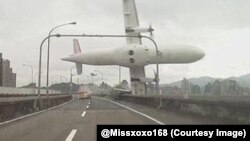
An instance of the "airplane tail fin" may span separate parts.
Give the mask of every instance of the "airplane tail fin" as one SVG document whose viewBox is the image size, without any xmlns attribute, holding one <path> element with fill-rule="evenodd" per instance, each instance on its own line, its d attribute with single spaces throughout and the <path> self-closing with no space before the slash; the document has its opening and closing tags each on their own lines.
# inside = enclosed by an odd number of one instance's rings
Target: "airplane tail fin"
<svg viewBox="0 0 250 141">
<path fill-rule="evenodd" d="M 73 43 L 74 53 L 75 54 L 81 53 L 81 49 L 79 43 L 77 39 L 73 39 Z"/>
<path fill-rule="evenodd" d="M 77 39 L 74 39 L 73 42 L 74 54 L 78 54 L 81 53 L 81 49 L 79 43 Z M 82 64 L 78 63 L 75 63 L 76 65 L 77 74 L 80 75 L 82 74 Z"/>
</svg>

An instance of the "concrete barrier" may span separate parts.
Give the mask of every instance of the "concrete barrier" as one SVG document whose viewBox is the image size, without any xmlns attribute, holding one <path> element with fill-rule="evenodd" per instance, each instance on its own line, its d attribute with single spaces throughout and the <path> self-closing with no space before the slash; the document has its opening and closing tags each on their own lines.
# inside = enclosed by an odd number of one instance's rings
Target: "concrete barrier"
<svg viewBox="0 0 250 141">
<path fill-rule="evenodd" d="M 159 96 L 161 95 L 153 96 L 146 96 L 124 95 L 120 95 L 115 97 L 118 100 L 122 100 L 140 104 L 158 108 L 159 108 L 159 105 L 161 109 L 169 111 L 174 111 L 194 114 L 202 116 L 208 118 L 216 118 L 225 120 L 234 121 L 234 123 L 250 123 L 250 96 L 242 96 L 244 97 L 237 96 L 233 97 L 229 96 L 221 96 L 216 98 L 216 96 L 211 96 L 213 97 L 207 98 L 210 96 L 195 96 L 187 98 L 180 96 Z M 162 102 L 161 107 L 160 105 Z"/>
<path fill-rule="evenodd" d="M 28 95 L 37 94 L 37 88 L 31 89 L 33 88 L 21 88 L 5 87 L 0 87 L 0 95 Z M 61 91 L 51 90 L 49 90 L 49 94 L 61 94 Z M 46 89 L 41 89 L 41 94 L 46 94 Z"/>
<path fill-rule="evenodd" d="M 15 118 L 38 111 L 38 110 L 35 105 L 36 105 L 37 97 L 29 96 L 31 97 L 24 97 L 18 98 L 14 97 L 4 98 L 0 98 L 0 122 L 1 122 Z M 55 96 L 50 96 L 48 101 L 47 96 L 42 96 L 41 99 L 43 104 L 43 108 L 39 110 L 47 109 L 71 100 L 73 96 L 69 95 L 53 95 Z"/>
</svg>

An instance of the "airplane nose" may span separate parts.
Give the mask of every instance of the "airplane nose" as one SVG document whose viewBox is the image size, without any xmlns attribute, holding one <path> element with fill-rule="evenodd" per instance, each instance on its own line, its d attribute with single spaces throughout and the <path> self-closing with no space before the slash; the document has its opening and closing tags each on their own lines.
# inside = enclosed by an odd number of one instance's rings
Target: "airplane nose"
<svg viewBox="0 0 250 141">
<path fill-rule="evenodd" d="M 201 59 L 205 56 L 205 52 L 199 48 L 195 46 L 191 46 L 191 47 L 185 49 L 189 50 L 186 52 L 189 52 L 192 57 L 190 57 L 194 60 L 192 61 L 197 61 Z"/>
<path fill-rule="evenodd" d="M 192 47 L 187 48 L 188 52 L 190 52 L 190 53 L 193 57 L 193 59 L 197 61 L 203 58 L 205 55 L 204 51 L 199 48 L 195 46 L 190 46 Z"/>
<path fill-rule="evenodd" d="M 200 60 L 201 59 L 205 56 L 205 52 L 199 48 L 197 48 L 197 52 L 196 50 L 197 56 Z"/>
</svg>

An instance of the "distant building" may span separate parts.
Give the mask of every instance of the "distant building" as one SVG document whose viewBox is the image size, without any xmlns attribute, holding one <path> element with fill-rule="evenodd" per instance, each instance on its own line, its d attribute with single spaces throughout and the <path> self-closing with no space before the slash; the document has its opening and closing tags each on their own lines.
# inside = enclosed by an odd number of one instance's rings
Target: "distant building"
<svg viewBox="0 0 250 141">
<path fill-rule="evenodd" d="M 11 72 L 10 67 L 10 61 L 5 59 L 2 61 L 2 78 L 3 76 L 2 81 L 2 86 L 7 87 L 9 86 L 10 82 L 10 77 L 11 75 L 10 70 Z"/>
<path fill-rule="evenodd" d="M 9 87 L 16 87 L 16 73 L 13 73 L 12 68 L 10 66 L 10 61 L 7 59 L 3 59 L 2 57 L 2 53 L 0 53 L 0 77 L 1 83 L 0 81 L 0 86 Z"/>
<path fill-rule="evenodd" d="M 212 85 L 212 91 L 213 95 L 221 95 L 221 81 L 220 80 L 216 80 Z"/>
<path fill-rule="evenodd" d="M 212 85 L 212 94 L 215 95 L 243 95 L 244 89 L 240 87 L 238 83 L 234 80 L 227 79 L 223 80 L 216 80 Z"/>
<path fill-rule="evenodd" d="M 16 87 L 16 73 L 11 73 L 11 77 L 10 81 L 11 79 L 10 86 L 12 87 Z"/>
<path fill-rule="evenodd" d="M 181 94 L 185 94 L 183 95 L 187 94 L 186 95 L 190 94 L 190 88 L 191 84 L 190 86 L 189 79 L 188 81 L 185 77 L 181 82 Z"/>
<path fill-rule="evenodd" d="M 225 79 L 227 80 L 223 80 L 221 83 L 221 94 L 224 95 L 240 95 L 242 94 L 241 90 L 242 92 L 241 88 L 242 89 L 239 85 L 235 80 Z"/>
<path fill-rule="evenodd" d="M 207 94 L 211 94 L 212 92 L 212 84 L 210 82 L 206 84 L 204 88 L 204 93 Z"/>
<path fill-rule="evenodd" d="M 241 91 L 242 95 L 250 95 L 250 88 L 242 88 Z"/>
<path fill-rule="evenodd" d="M 161 88 L 162 93 L 168 95 L 177 95 L 181 93 L 181 89 L 176 86 L 165 86 Z"/>
</svg>

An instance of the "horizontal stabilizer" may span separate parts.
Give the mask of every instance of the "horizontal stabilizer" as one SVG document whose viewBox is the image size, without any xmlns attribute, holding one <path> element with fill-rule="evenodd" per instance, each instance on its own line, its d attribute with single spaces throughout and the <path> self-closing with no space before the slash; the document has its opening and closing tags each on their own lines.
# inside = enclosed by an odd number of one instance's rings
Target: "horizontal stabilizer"
<svg viewBox="0 0 250 141">
<path fill-rule="evenodd" d="M 156 80 L 152 78 L 142 77 L 141 76 L 140 81 L 146 83 L 154 82 Z"/>
</svg>

